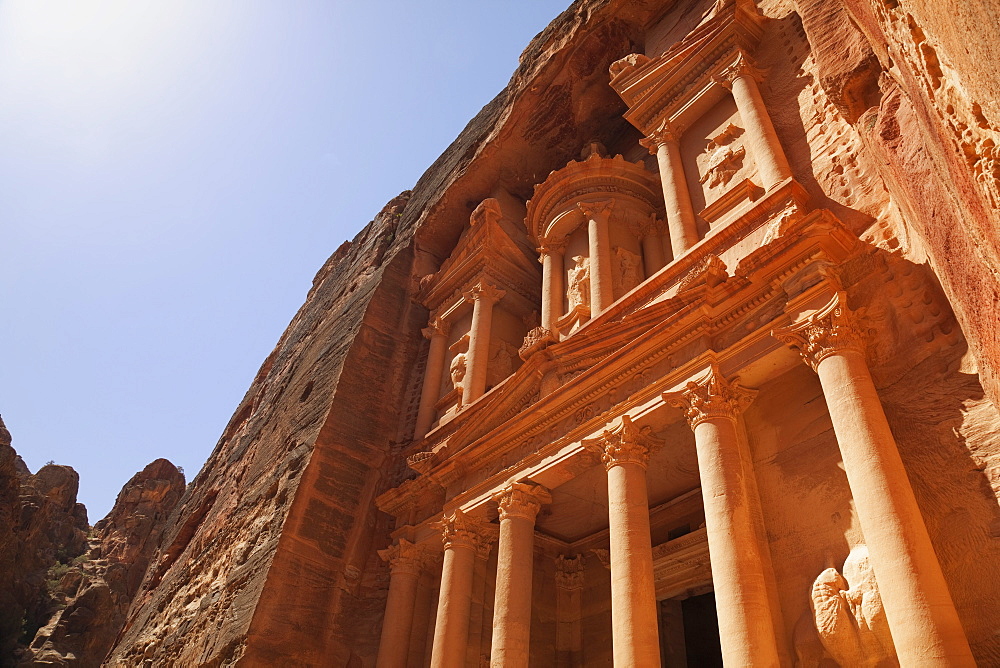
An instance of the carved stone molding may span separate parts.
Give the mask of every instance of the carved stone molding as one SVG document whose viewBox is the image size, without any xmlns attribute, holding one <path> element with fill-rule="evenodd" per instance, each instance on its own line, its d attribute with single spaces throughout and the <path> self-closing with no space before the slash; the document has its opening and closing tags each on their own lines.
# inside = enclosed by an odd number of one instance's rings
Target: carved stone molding
<svg viewBox="0 0 1000 668">
<path fill-rule="evenodd" d="M 584 588 L 584 560 L 583 555 L 576 555 L 572 557 L 568 557 L 564 555 L 558 555 L 555 560 L 556 565 L 555 578 L 557 587 L 566 590 L 578 590 Z"/>
<path fill-rule="evenodd" d="M 669 404 L 684 409 L 686 418 L 692 430 L 703 421 L 715 419 L 726 419 L 735 420 L 752 402 L 759 391 L 744 388 L 734 379 L 731 383 L 721 374 L 716 363 L 712 362 L 708 374 L 700 380 L 688 382 L 685 390 L 663 394 L 663 399 Z"/>
<path fill-rule="evenodd" d="M 441 317 L 436 317 L 429 322 L 427 327 L 421 330 L 424 337 L 430 339 L 436 335 L 447 336 L 450 330 L 450 323 L 445 322 Z"/>
<path fill-rule="evenodd" d="M 474 227 L 485 222 L 488 223 L 498 223 L 502 216 L 502 212 L 498 200 L 494 198 L 487 198 L 482 201 L 471 214 L 470 219 L 470 225 Z"/>
<path fill-rule="evenodd" d="M 578 202 L 576 206 L 584 215 L 589 220 L 605 220 L 610 216 L 614 203 L 611 198 L 606 200 L 598 200 Z"/>
<path fill-rule="evenodd" d="M 598 453 L 606 469 L 625 464 L 636 464 L 644 468 L 647 466 L 650 454 L 664 445 L 664 441 L 651 436 L 651 426 L 639 427 L 633 423 L 630 416 L 622 415 L 619 425 L 609 430 L 604 430 L 600 437 L 593 439 L 584 439 L 581 444 L 587 449 Z"/>
<path fill-rule="evenodd" d="M 703 283 L 711 287 L 721 284 L 729 278 L 728 269 L 725 263 L 717 255 L 709 254 L 683 277 L 678 283 L 678 293 L 683 292 Z"/>
<path fill-rule="evenodd" d="M 551 502 L 551 496 L 545 488 L 536 484 L 515 482 L 508 485 L 492 498 L 497 501 L 500 520 L 517 518 L 524 519 L 534 522 L 537 515 L 543 504 Z"/>
<path fill-rule="evenodd" d="M 846 294 L 839 291 L 829 303 L 800 322 L 790 326 L 773 330 L 771 335 L 788 345 L 798 350 L 804 360 L 816 371 L 821 361 L 832 354 L 848 350 L 864 353 L 864 345 L 862 333 L 853 315 L 846 306 Z"/>
<path fill-rule="evenodd" d="M 420 575 L 424 563 L 425 553 L 422 548 L 404 539 L 399 539 L 396 543 L 385 549 L 377 551 L 382 560 L 389 562 L 391 574 L 406 573 L 414 575 Z"/>
<path fill-rule="evenodd" d="M 741 76 L 748 76 L 758 83 L 763 82 L 763 72 L 757 68 L 750 58 L 742 51 L 738 51 L 736 57 L 736 61 L 724 69 L 713 77 L 716 82 L 730 90 L 734 81 Z"/>
<path fill-rule="evenodd" d="M 473 302 L 477 300 L 482 300 L 492 304 L 497 302 L 506 295 L 506 291 L 484 281 L 482 281 L 463 293 L 463 297 L 468 301 Z"/>
<path fill-rule="evenodd" d="M 450 516 L 444 515 L 438 525 L 442 532 L 444 550 L 462 547 L 471 549 L 480 550 L 484 542 L 489 543 L 489 533 L 482 522 L 470 518 L 457 508 Z"/>
<path fill-rule="evenodd" d="M 662 145 L 670 143 L 677 143 L 680 139 L 680 130 L 673 125 L 668 120 L 663 120 L 649 136 L 639 140 L 640 145 L 647 149 L 652 155 L 656 155 L 658 148 Z"/>
</svg>

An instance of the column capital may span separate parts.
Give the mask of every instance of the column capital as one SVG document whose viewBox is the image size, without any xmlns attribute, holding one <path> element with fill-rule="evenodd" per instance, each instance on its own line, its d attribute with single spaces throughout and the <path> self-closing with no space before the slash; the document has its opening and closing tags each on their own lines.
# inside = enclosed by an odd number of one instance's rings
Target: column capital
<svg viewBox="0 0 1000 668">
<path fill-rule="evenodd" d="M 607 220 L 611 213 L 614 204 L 614 200 L 610 199 L 598 200 L 577 202 L 577 208 L 582 212 L 584 216 L 591 220 Z"/>
<path fill-rule="evenodd" d="M 836 294 L 830 302 L 801 321 L 789 326 L 772 330 L 771 334 L 787 345 L 798 350 L 804 360 L 815 371 L 821 361 L 830 355 L 849 350 L 864 354 L 863 336 L 853 313 L 847 308 L 846 293 L 841 291 Z"/>
<path fill-rule="evenodd" d="M 445 322 L 442 318 L 436 317 L 429 322 L 427 327 L 421 330 L 422 333 L 425 338 L 430 339 L 437 335 L 445 336 L 449 333 L 450 327 L 450 323 Z"/>
<path fill-rule="evenodd" d="M 556 569 L 555 574 L 557 587 L 566 590 L 576 590 L 583 589 L 584 585 L 584 560 L 582 555 L 576 555 L 572 557 L 568 557 L 564 555 L 560 555 L 555 558 Z"/>
<path fill-rule="evenodd" d="M 703 421 L 722 418 L 734 420 L 751 404 L 759 391 L 742 387 L 735 379 L 730 383 L 720 372 L 717 363 L 712 361 L 708 374 L 698 381 L 689 381 L 684 390 L 662 394 L 663 399 L 669 404 L 684 409 L 686 418 L 692 430 Z"/>
<path fill-rule="evenodd" d="M 508 485 L 492 498 L 498 502 L 500 521 L 509 518 L 519 518 L 534 521 L 543 504 L 551 502 L 551 495 L 544 487 L 531 483 L 514 482 Z"/>
<path fill-rule="evenodd" d="M 422 548 L 404 539 L 400 539 L 388 548 L 377 551 L 381 559 L 389 563 L 391 574 L 406 573 L 416 575 L 420 574 L 425 556 Z"/>
<path fill-rule="evenodd" d="M 640 427 L 633 423 L 630 416 L 626 414 L 621 417 L 620 424 L 610 429 L 605 429 L 599 438 L 582 440 L 582 445 L 587 449 L 599 454 L 607 470 L 619 465 L 628 464 L 636 464 L 645 469 L 648 463 L 649 455 L 664 445 L 664 441 L 651 436 L 651 426 Z"/>
<path fill-rule="evenodd" d="M 452 548 L 466 548 L 479 551 L 484 543 L 488 542 L 488 534 L 482 522 L 469 518 L 461 509 L 457 509 L 450 515 L 443 515 L 442 519 L 437 523 L 442 532 L 442 537 L 445 550 Z"/>
<path fill-rule="evenodd" d="M 639 140 L 640 145 L 647 149 L 652 155 L 656 155 L 659 147 L 666 144 L 679 142 L 681 131 L 674 125 L 665 119 L 647 136 Z"/>
<path fill-rule="evenodd" d="M 763 72 L 755 66 L 754 62 L 740 49 L 736 54 L 736 58 L 735 62 L 725 68 L 713 77 L 715 81 L 726 88 L 731 90 L 734 81 L 741 76 L 746 76 L 759 83 L 763 80 Z"/>
<path fill-rule="evenodd" d="M 634 220 L 630 222 L 628 226 L 631 233 L 641 241 L 645 237 L 658 235 L 662 226 L 661 221 L 657 221 L 655 212 L 649 215 L 648 219 L 642 220 Z"/>
<path fill-rule="evenodd" d="M 480 281 L 471 288 L 463 293 L 463 297 L 468 301 L 477 301 L 482 300 L 494 304 L 506 295 L 506 291 L 498 288 L 496 286 L 484 281 Z"/>
<path fill-rule="evenodd" d="M 551 255 L 561 255 L 565 252 L 566 246 L 566 239 L 556 241 L 542 240 L 540 246 L 536 248 L 536 252 L 538 252 L 540 256 Z M 539 262 L 543 261 L 543 257 L 540 257 Z"/>
</svg>

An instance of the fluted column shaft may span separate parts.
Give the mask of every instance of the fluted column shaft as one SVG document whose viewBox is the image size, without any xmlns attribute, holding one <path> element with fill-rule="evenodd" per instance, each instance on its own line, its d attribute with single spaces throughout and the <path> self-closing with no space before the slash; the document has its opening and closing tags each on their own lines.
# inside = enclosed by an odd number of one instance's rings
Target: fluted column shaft
<svg viewBox="0 0 1000 668">
<path fill-rule="evenodd" d="M 590 287 L 591 298 L 590 303 L 591 317 L 595 317 L 614 302 L 609 227 L 612 204 L 611 200 L 600 201 L 582 202 L 578 204 L 588 223 Z"/>
<path fill-rule="evenodd" d="M 872 565 L 900 664 L 904 666 L 975 666 L 973 657 L 880 401 L 865 360 L 860 332 L 846 308 L 844 294 L 838 295 L 831 303 L 803 322 L 775 332 L 775 336 L 798 349 L 819 376 Z"/>
<path fill-rule="evenodd" d="M 535 519 L 542 503 L 550 501 L 548 493 L 540 487 L 524 483 L 512 483 L 497 496 L 499 506 L 500 524 L 496 586 L 490 668 L 528 668 L 531 616 L 534 531 Z"/>
<path fill-rule="evenodd" d="M 759 502 L 751 493 L 745 477 L 753 474 L 744 463 L 741 432 L 736 418 L 752 401 L 756 393 L 726 380 L 713 365 L 708 375 L 699 382 L 690 382 L 684 391 L 664 395 L 665 400 L 684 409 L 686 417 L 694 432 L 705 514 L 705 521 L 716 601 L 723 661 L 728 666 L 779 666 L 779 659 L 766 582 L 765 567 L 753 522 L 754 513 L 759 512 Z"/>
<path fill-rule="evenodd" d="M 485 392 L 491 335 L 493 307 L 506 293 L 487 283 L 480 283 L 465 294 L 465 298 L 473 302 L 473 312 L 469 340 L 469 347 L 466 376 L 463 385 L 462 405 L 468 405 L 480 397 Z"/>
<path fill-rule="evenodd" d="M 647 138 L 639 142 L 656 156 L 664 198 L 668 231 L 673 259 L 677 259 L 698 242 L 696 219 L 684 170 L 680 150 L 678 133 L 665 122 Z"/>
<path fill-rule="evenodd" d="M 436 320 L 423 330 L 424 337 L 429 338 L 430 342 L 417 417 L 414 432 L 414 439 L 419 440 L 428 432 L 435 416 L 435 405 L 438 400 L 447 349 L 448 325 L 440 320 Z"/>
<path fill-rule="evenodd" d="M 390 582 L 379 647 L 376 663 L 376 668 L 404 668 L 407 664 L 408 651 L 421 567 L 421 559 L 416 547 L 405 540 L 401 540 L 388 549 L 379 551 L 379 555 L 390 562 Z"/>
<path fill-rule="evenodd" d="M 470 522 L 459 510 L 454 515 L 442 521 L 444 545 L 444 555 L 431 658 L 431 668 L 459 668 L 465 665 L 466 648 L 468 640 L 474 568 L 479 538 Z"/>
<path fill-rule="evenodd" d="M 792 176 L 792 172 L 760 93 L 756 79 L 760 75 L 747 58 L 741 53 L 736 63 L 724 71 L 718 79 L 724 85 L 730 89 L 746 131 L 745 142 L 754 158 L 764 189 L 769 190 Z"/>
<path fill-rule="evenodd" d="M 551 331 L 555 323 L 563 314 L 563 302 L 565 294 L 564 281 L 565 277 L 564 256 L 564 246 L 547 245 L 539 248 L 543 267 L 542 305 L 541 310 L 541 327 Z"/>
<path fill-rule="evenodd" d="M 608 475 L 609 530 L 612 596 L 613 656 L 615 666 L 642 668 L 659 666 L 660 658 L 646 476 L 646 468 L 650 451 L 663 444 L 632 423 L 626 414 L 617 428 L 605 431 L 599 439 L 584 440 L 584 446 L 600 453 Z"/>
</svg>

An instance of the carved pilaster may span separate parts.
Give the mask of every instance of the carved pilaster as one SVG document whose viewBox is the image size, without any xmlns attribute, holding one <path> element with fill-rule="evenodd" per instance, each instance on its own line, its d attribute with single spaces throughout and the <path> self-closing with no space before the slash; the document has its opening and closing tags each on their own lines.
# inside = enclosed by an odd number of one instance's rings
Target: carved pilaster
<svg viewBox="0 0 1000 668">
<path fill-rule="evenodd" d="M 424 549 L 404 539 L 400 539 L 388 548 L 378 551 L 379 556 L 390 565 L 391 574 L 402 573 L 407 573 L 415 575 L 419 575 L 422 569 L 424 561 Z"/>
<path fill-rule="evenodd" d="M 732 89 L 733 82 L 740 76 L 746 76 L 758 83 L 763 82 L 763 73 L 743 51 L 737 52 L 736 61 L 724 69 L 719 73 L 713 77 L 716 82 L 730 90 Z"/>
<path fill-rule="evenodd" d="M 491 284 L 484 281 L 481 281 L 463 293 L 463 297 L 469 302 L 482 301 L 494 304 L 506 295 L 506 291 L 502 290 Z"/>
<path fill-rule="evenodd" d="M 647 426 L 640 427 L 632 422 L 631 417 L 623 414 L 619 425 L 609 430 L 604 430 L 600 437 L 593 439 L 586 439 L 582 441 L 584 447 L 599 454 L 603 463 L 608 470 L 615 466 L 626 464 L 636 464 L 645 469 L 648 463 L 649 455 L 664 445 L 663 440 L 651 437 L 651 428 Z"/>
<path fill-rule="evenodd" d="M 821 361 L 832 354 L 847 350 L 855 351 L 863 354 L 864 350 L 863 336 L 852 314 L 846 306 L 846 294 L 839 291 L 829 303 L 802 321 L 790 326 L 773 330 L 771 335 L 788 345 L 798 350 L 805 361 L 816 371 Z"/>
<path fill-rule="evenodd" d="M 545 488 L 535 484 L 515 482 L 510 484 L 493 497 L 498 503 L 500 521 L 509 518 L 520 518 L 534 521 L 543 504 L 551 502 L 551 496 Z"/>
<path fill-rule="evenodd" d="M 759 391 L 744 388 L 736 381 L 729 382 L 719 371 L 717 364 L 713 362 L 707 375 L 699 381 L 689 381 L 683 391 L 662 394 L 663 398 L 667 403 L 684 409 L 686 419 L 692 429 L 705 420 L 724 418 L 734 420 L 751 404 Z"/>
<path fill-rule="evenodd" d="M 652 155 L 656 155 L 660 146 L 670 143 L 678 143 L 680 136 L 680 131 L 667 120 L 663 120 L 648 136 L 639 140 L 640 145 L 647 149 Z"/>
<path fill-rule="evenodd" d="M 564 555 L 560 555 L 555 559 L 556 567 L 555 575 L 556 581 L 556 586 L 561 589 L 568 590 L 579 590 L 584 588 L 584 559 L 582 555 L 577 555 L 572 557 L 568 557 Z"/>
</svg>

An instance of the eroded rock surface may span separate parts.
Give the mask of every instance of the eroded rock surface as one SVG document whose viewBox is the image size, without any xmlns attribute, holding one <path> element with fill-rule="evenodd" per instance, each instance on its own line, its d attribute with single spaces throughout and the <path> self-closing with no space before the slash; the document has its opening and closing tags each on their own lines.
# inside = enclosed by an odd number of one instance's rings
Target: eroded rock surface
<svg viewBox="0 0 1000 668">
<path fill-rule="evenodd" d="M 136 474 L 122 489 L 110 514 L 95 525 L 85 558 L 61 577 L 55 591 L 63 606 L 36 635 L 21 665 L 71 665 L 84 667 L 100 665 L 124 625 L 128 609 L 157 548 L 162 530 L 185 490 L 185 476 L 166 459 L 158 459 Z"/>
</svg>

